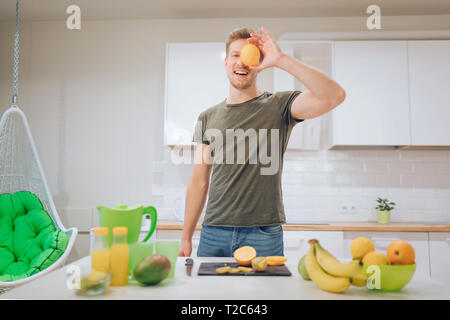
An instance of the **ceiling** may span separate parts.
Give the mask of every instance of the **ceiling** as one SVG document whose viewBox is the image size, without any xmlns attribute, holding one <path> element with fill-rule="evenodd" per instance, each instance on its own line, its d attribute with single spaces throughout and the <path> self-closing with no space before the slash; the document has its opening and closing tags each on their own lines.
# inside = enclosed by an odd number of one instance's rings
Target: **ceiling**
<svg viewBox="0 0 450 320">
<path fill-rule="evenodd" d="M 19 0 L 21 8 L 21 21 L 63 20 L 67 18 L 66 9 L 69 5 L 76 4 L 81 7 L 81 18 L 85 20 L 132 19 L 166 19 L 170 18 L 187 19 L 218 18 L 250 18 L 315 17 L 367 16 L 366 10 L 369 5 L 376 4 L 380 6 L 382 15 L 396 16 L 411 15 L 441 15 L 450 14 L 450 0 L 309 0 L 228 0 L 224 1 L 214 0 L 81 0 Z M 15 0 L 0 0 L 0 22 L 9 21 L 14 21 L 15 15 Z"/>
</svg>

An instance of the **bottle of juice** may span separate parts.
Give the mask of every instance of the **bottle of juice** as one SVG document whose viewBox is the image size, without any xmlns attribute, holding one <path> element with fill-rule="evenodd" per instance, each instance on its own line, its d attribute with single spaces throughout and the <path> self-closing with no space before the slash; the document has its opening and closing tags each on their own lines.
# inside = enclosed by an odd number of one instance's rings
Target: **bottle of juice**
<svg viewBox="0 0 450 320">
<path fill-rule="evenodd" d="M 94 240 L 91 247 L 91 267 L 93 271 L 108 273 L 110 270 L 110 249 L 108 243 L 108 227 L 100 227 L 93 230 L 94 236 Z"/>
<path fill-rule="evenodd" d="M 113 230 L 113 243 L 111 249 L 111 269 L 113 273 L 111 281 L 111 286 L 122 286 L 127 285 L 128 281 L 129 267 L 129 249 L 127 241 L 127 235 L 128 231 L 127 227 L 114 227 Z"/>
</svg>

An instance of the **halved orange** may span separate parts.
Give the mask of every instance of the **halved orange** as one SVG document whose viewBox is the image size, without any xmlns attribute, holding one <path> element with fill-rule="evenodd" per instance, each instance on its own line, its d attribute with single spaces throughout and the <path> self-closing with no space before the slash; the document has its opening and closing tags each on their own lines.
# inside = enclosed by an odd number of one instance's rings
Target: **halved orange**
<svg viewBox="0 0 450 320">
<path fill-rule="evenodd" d="M 276 266 L 283 265 L 287 260 L 287 258 L 283 256 L 267 256 L 266 259 L 267 265 L 272 266 Z"/>
<path fill-rule="evenodd" d="M 252 261 L 256 256 L 256 251 L 253 247 L 249 246 L 242 246 L 244 247 L 239 248 L 235 251 L 233 255 L 237 262 L 238 263 L 245 266 L 250 265 Z"/>
</svg>

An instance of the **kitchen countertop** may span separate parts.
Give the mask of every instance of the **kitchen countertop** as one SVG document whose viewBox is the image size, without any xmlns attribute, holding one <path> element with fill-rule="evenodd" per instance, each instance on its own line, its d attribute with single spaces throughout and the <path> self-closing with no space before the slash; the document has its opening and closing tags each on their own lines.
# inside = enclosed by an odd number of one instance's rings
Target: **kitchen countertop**
<svg viewBox="0 0 450 320">
<path fill-rule="evenodd" d="M 390 232 L 450 232 L 450 224 L 442 223 L 406 223 L 392 222 L 386 225 L 380 224 L 376 222 L 330 222 L 327 224 L 283 224 L 283 230 L 298 231 L 367 231 Z M 156 229 L 159 230 L 183 230 L 183 222 L 170 220 L 159 220 Z M 197 224 L 196 230 L 201 230 L 201 225 Z"/>
<path fill-rule="evenodd" d="M 376 292 L 360 287 L 351 287 L 342 294 L 335 294 L 322 291 L 312 281 L 304 281 L 297 272 L 297 261 L 289 261 L 285 263 L 292 273 L 292 277 L 234 276 L 197 276 L 197 271 L 201 261 L 233 262 L 234 258 L 203 258 L 193 257 L 194 265 L 191 278 L 185 274 L 184 258 L 178 258 L 175 273 L 175 278 L 165 280 L 156 286 L 142 287 L 135 282 L 130 282 L 128 286 L 122 287 L 110 287 L 104 295 L 93 297 L 84 297 L 76 295 L 74 291 L 67 287 L 68 278 L 67 271 L 74 266 L 78 266 L 83 274 L 90 270 L 90 257 L 87 256 L 66 267 L 61 268 L 31 282 L 12 289 L 0 295 L 0 299 L 122 299 L 205 300 L 280 300 L 340 299 L 354 299 L 450 299 L 450 293 L 446 284 L 432 279 L 425 280 L 413 279 L 405 288 L 397 292 Z"/>
</svg>

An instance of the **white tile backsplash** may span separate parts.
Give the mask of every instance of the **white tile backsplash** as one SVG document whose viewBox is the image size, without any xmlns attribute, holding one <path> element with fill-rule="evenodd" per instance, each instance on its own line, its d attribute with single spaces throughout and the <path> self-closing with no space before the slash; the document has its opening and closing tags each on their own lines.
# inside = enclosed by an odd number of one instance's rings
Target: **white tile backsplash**
<svg viewBox="0 0 450 320">
<path fill-rule="evenodd" d="M 333 221 L 376 221 L 376 198 L 380 196 L 396 202 L 398 206 L 391 213 L 392 222 L 450 222 L 450 150 L 344 150 L 287 151 L 284 158 L 282 183 L 286 216 L 288 223 L 325 223 Z M 167 159 L 153 167 L 154 173 L 153 196 L 158 197 L 158 203 L 162 205 L 161 212 L 164 218 L 176 219 L 184 209 L 184 197 L 191 167 L 186 165 L 174 175 L 174 166 Z M 356 207 L 351 213 L 345 213 L 341 210 L 343 205 Z M 159 176 L 160 171 L 165 177 Z"/>
<path fill-rule="evenodd" d="M 409 162 L 403 161 L 401 162 L 389 162 L 388 165 L 388 172 L 396 174 L 409 173 L 413 172 L 413 162 Z"/>
<path fill-rule="evenodd" d="M 377 175 L 376 176 L 376 185 L 379 186 L 383 187 L 396 186 L 400 186 L 400 175 L 396 174 L 379 174 Z"/>
</svg>

